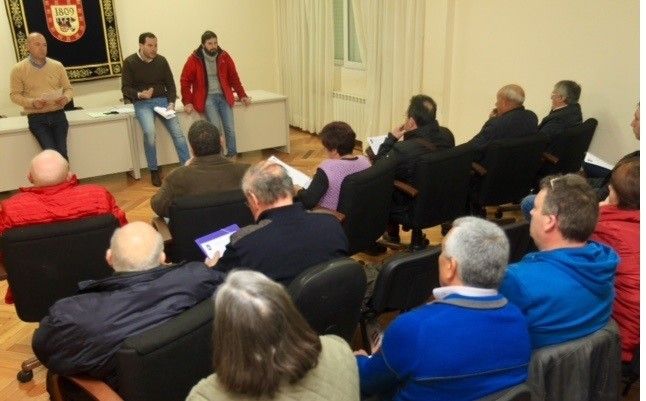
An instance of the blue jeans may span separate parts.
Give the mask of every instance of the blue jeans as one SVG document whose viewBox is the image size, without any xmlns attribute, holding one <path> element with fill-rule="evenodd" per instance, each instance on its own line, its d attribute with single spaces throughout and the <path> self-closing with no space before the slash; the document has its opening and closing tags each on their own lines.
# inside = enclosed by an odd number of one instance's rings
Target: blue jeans
<svg viewBox="0 0 646 401">
<path fill-rule="evenodd" d="M 226 141 L 227 155 L 232 156 L 237 154 L 233 111 L 227 102 L 223 94 L 219 93 L 217 94 L 209 94 L 206 99 L 205 106 L 205 114 L 210 122 L 220 128 L 223 129 Z"/>
<path fill-rule="evenodd" d="M 145 154 L 149 170 L 154 171 L 158 170 L 156 151 L 155 129 L 154 118 L 157 117 L 161 119 L 169 133 L 174 144 L 179 160 L 180 165 L 184 165 L 190 157 L 185 137 L 180 127 L 178 118 L 166 119 L 158 115 L 153 109 L 157 106 L 164 107 L 168 107 L 168 100 L 164 97 L 156 97 L 151 99 L 141 100 L 134 102 L 135 115 L 141 126 L 143 133 L 143 138 Z"/>
<path fill-rule="evenodd" d="M 520 205 L 521 210 L 527 221 L 531 221 L 531 215 L 530 211 L 533 209 L 535 201 L 536 195 L 534 194 L 530 194 L 522 199 Z"/>
<path fill-rule="evenodd" d="M 52 149 L 57 151 L 66 159 L 68 158 L 67 151 L 67 136 L 69 124 L 63 110 L 39 114 L 32 114 L 28 116 L 28 123 L 29 129 L 35 137 L 43 150 L 48 149 Z"/>
</svg>

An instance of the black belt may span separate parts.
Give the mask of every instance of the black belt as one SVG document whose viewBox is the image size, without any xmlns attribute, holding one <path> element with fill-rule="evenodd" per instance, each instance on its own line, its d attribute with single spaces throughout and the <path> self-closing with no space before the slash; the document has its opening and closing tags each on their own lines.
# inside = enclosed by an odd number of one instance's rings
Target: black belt
<svg viewBox="0 0 646 401">
<path fill-rule="evenodd" d="M 58 110 L 40 113 L 31 113 L 27 114 L 27 116 L 28 118 L 37 116 L 41 116 L 54 114 L 62 112 L 64 113 L 64 110 L 62 109 Z"/>
</svg>

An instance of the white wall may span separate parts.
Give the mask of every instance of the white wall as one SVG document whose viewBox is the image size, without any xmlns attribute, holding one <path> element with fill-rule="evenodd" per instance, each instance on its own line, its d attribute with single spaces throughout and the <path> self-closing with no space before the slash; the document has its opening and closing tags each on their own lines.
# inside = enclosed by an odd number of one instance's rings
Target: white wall
<svg viewBox="0 0 646 401">
<path fill-rule="evenodd" d="M 124 58 L 138 49 L 138 35 L 145 31 L 151 31 L 158 37 L 159 53 L 168 59 L 175 77 L 179 96 L 179 75 L 189 53 L 199 45 L 201 34 L 206 30 L 213 30 L 218 36 L 220 45 L 232 55 L 245 89 L 262 89 L 274 92 L 278 91 L 278 71 L 274 1 L 238 0 L 184 0 L 180 2 L 168 0 L 114 0 L 114 4 L 122 50 Z M 87 107 L 96 107 L 116 104 L 121 97 L 120 78 L 114 78 L 73 84 L 76 105 Z M 0 50 L 0 91 L 0 113 L 14 115 L 19 114 L 19 108 L 9 101 L 9 76 L 11 68 L 16 61 L 8 23 L 2 23 L 0 27 L 0 40 L 5 44 Z M 0 5 L 0 21 L 7 21 L 6 8 Z"/>
<path fill-rule="evenodd" d="M 539 120 L 549 112 L 550 101 L 549 97 L 554 83 L 562 79 L 573 79 L 582 86 L 581 104 L 584 118 L 595 117 L 600 121 L 590 150 L 613 163 L 621 156 L 636 149 L 638 145 L 629 126 L 639 94 L 639 0 L 536 0 L 528 1 L 506 0 L 432 0 L 441 7 L 455 6 L 453 37 L 444 38 L 452 41 L 448 105 L 444 103 L 441 107 L 449 106 L 448 125 L 453 131 L 458 143 L 468 140 L 478 131 L 493 107 L 496 91 L 506 83 L 517 83 L 524 87 L 526 94 L 526 107 L 537 113 Z"/>
</svg>

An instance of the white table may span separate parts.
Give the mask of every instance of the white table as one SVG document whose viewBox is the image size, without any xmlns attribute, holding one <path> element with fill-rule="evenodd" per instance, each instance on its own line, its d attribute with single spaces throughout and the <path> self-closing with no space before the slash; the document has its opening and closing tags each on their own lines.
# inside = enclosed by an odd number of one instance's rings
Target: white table
<svg viewBox="0 0 646 401">
<path fill-rule="evenodd" d="M 114 114 L 92 117 L 87 112 L 95 112 L 108 111 L 107 107 L 100 109 L 78 110 L 66 112 L 70 127 L 68 133 L 68 151 L 71 169 L 80 178 L 92 177 L 122 172 L 130 172 L 136 178 L 140 178 L 136 151 L 131 128 L 131 114 Z M 26 116 L 0 118 L 0 192 L 31 185 L 26 178 L 30 160 L 41 150 L 35 138 L 29 130 Z"/>
</svg>

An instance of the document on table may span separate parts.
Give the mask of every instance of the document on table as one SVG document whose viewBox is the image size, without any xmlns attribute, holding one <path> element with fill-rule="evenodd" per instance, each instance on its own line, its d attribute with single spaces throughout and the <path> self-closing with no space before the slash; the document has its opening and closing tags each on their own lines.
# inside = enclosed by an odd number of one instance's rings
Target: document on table
<svg viewBox="0 0 646 401">
<path fill-rule="evenodd" d="M 268 161 L 282 165 L 286 169 L 288 174 L 292 179 L 293 183 L 303 188 L 307 188 L 311 183 L 312 179 L 308 176 L 302 172 L 287 164 L 275 156 L 270 156 Z"/>
<path fill-rule="evenodd" d="M 175 117 L 176 115 L 175 110 L 170 110 L 164 107 L 156 106 L 153 110 L 166 119 L 171 119 Z"/>
<path fill-rule="evenodd" d="M 386 139 L 388 135 L 383 135 L 379 136 L 375 136 L 369 137 L 367 138 L 369 146 L 375 155 L 377 155 L 380 147 Z"/>
<path fill-rule="evenodd" d="M 41 98 L 46 101 L 49 102 L 53 102 L 55 101 L 63 95 L 63 90 L 61 87 L 60 89 L 56 89 L 47 91 L 41 94 Z"/>
<path fill-rule="evenodd" d="M 611 164 L 607 162 L 595 155 L 587 151 L 584 160 L 584 162 L 591 164 L 592 164 L 611 170 L 615 167 Z"/>
<path fill-rule="evenodd" d="M 238 231 L 240 228 L 236 223 L 209 234 L 196 239 L 195 242 L 205 255 L 208 258 L 212 258 L 218 251 L 221 257 L 223 255 L 227 245 L 230 241 L 231 235 Z"/>
</svg>

